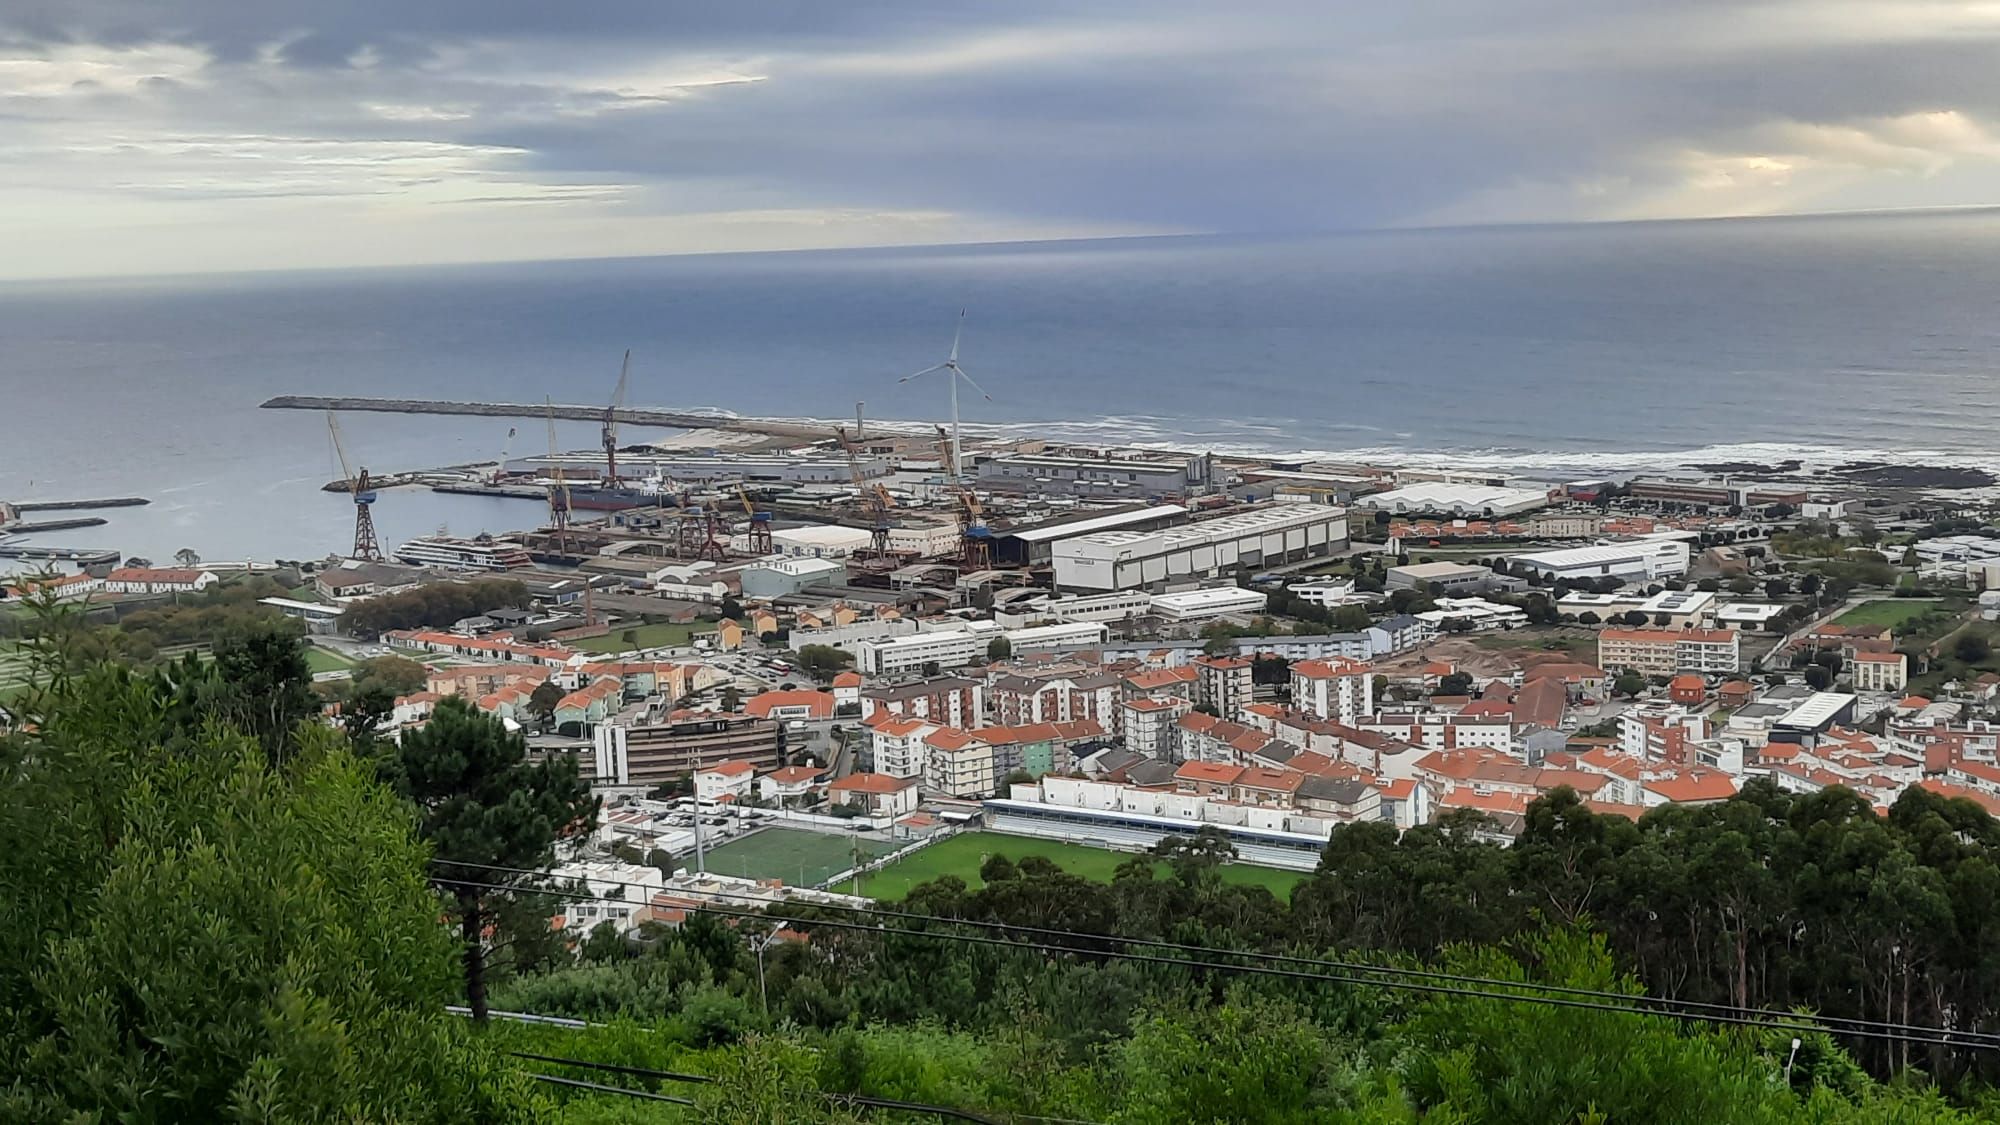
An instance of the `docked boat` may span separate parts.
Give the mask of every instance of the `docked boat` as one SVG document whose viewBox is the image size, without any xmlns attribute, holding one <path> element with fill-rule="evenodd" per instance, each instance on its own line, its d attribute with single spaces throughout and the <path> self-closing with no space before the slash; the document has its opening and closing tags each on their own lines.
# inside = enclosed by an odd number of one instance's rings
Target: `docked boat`
<svg viewBox="0 0 2000 1125">
<path fill-rule="evenodd" d="M 411 540 L 394 551 L 397 560 L 411 565 L 470 570 L 505 570 L 530 566 L 532 561 L 525 547 L 519 541 L 500 539 L 482 533 L 469 539 L 440 534 Z"/>
</svg>

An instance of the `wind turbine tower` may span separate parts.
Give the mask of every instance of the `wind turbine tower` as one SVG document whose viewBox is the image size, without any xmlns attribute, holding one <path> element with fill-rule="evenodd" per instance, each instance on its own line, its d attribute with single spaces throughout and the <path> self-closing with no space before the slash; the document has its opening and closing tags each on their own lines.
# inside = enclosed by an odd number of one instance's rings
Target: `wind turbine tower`
<svg viewBox="0 0 2000 1125">
<path fill-rule="evenodd" d="M 944 361 L 900 379 L 898 383 L 907 383 L 933 373 L 944 373 L 949 384 L 951 421 L 950 442 L 950 463 L 947 467 L 947 478 L 954 483 L 958 483 L 963 462 L 958 383 L 962 380 L 989 402 L 993 400 L 959 364 L 958 357 L 965 311 L 961 309 L 948 358 Z"/>
</svg>

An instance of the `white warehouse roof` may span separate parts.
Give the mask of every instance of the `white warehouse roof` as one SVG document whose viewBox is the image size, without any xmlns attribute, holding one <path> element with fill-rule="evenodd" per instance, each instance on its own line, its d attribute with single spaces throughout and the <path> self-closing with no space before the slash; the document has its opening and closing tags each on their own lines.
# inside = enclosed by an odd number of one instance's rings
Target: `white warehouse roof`
<svg viewBox="0 0 2000 1125">
<path fill-rule="evenodd" d="M 1043 542 L 1078 537 L 1168 517 L 1186 515 L 1188 510 L 1184 506 L 1168 504 L 1132 511 L 1105 515 L 1048 526 L 1030 528 L 1003 534 L 1027 542 Z"/>
<path fill-rule="evenodd" d="M 1163 612 L 1170 616 L 1183 616 L 1205 613 L 1213 614 L 1245 609 L 1262 609 L 1267 603 L 1267 596 L 1263 593 L 1238 587 L 1214 587 L 1156 595 L 1151 598 L 1151 606 L 1157 612 Z"/>
<path fill-rule="evenodd" d="M 1094 549 L 1088 553 L 1100 557 L 1108 552 L 1125 556 L 1154 554 L 1241 539 L 1317 524 L 1345 521 L 1345 509 L 1332 506 L 1303 503 L 1281 503 L 1273 506 L 1195 522 L 1183 526 L 1153 531 L 1109 531 L 1062 541 L 1057 546 L 1058 552 L 1068 552 L 1071 548 L 1087 546 Z"/>
<path fill-rule="evenodd" d="M 1513 514 L 1549 506 L 1548 490 L 1441 482 L 1423 482 L 1359 498 L 1356 502 L 1357 506 L 1399 512 L 1416 512 L 1491 513 L 1495 515 Z"/>
</svg>

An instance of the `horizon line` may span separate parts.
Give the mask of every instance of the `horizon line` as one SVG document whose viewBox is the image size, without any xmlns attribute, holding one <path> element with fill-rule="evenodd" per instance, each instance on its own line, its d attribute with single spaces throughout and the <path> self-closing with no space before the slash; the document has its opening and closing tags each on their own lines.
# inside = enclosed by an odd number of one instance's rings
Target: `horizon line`
<svg viewBox="0 0 2000 1125">
<path fill-rule="evenodd" d="M 790 247 L 671 251 L 641 254 L 591 254 L 551 257 L 442 259 L 430 262 L 348 265 L 264 266 L 222 270 L 149 273 L 32 274 L 0 277 L 0 287 L 48 283 L 147 282 L 282 275 L 434 270 L 531 265 L 636 262 L 667 258 L 687 258 L 804 255 L 1075 246 L 1103 243 L 1129 243 L 1216 238 L 1316 238 L 1378 235 L 1610 227 L 1919 216 L 2000 211 L 2000 202 L 1791 212 L 1612 219 L 1535 220 L 1317 228 L 1288 231 L 1222 230 L 978 240 L 955 242 L 896 242 L 827 247 Z"/>
</svg>

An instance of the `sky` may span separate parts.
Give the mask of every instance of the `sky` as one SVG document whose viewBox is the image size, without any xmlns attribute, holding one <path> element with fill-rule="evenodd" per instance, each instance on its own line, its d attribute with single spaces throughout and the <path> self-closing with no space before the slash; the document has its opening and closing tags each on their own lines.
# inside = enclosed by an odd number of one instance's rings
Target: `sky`
<svg viewBox="0 0 2000 1125">
<path fill-rule="evenodd" d="M 1979 205 L 2000 201 L 2000 0 L 1400 0 L 1372 5 L 1303 0 L 995 0 L 597 0 L 589 5 L 503 0 L 0 0 L 0 278 L 91 276 L 1204 232 L 1276 232 L 1481 223 L 1620 220 Z"/>
</svg>

